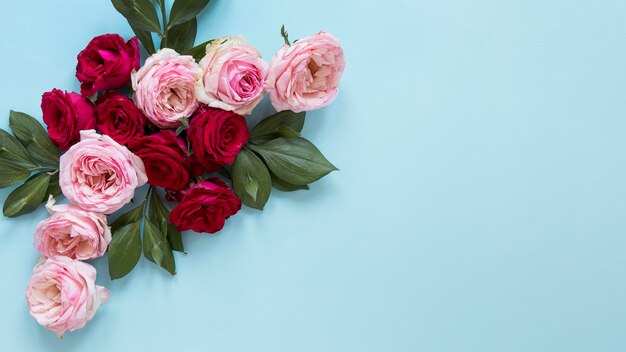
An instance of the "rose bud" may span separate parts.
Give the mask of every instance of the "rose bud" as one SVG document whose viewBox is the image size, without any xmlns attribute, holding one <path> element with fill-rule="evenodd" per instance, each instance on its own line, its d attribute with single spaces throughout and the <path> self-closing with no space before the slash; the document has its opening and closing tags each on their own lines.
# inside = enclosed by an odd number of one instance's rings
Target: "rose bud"
<svg viewBox="0 0 626 352">
<path fill-rule="evenodd" d="M 246 143 L 249 137 L 249 132 L 247 128 L 245 119 L 241 116 L 229 111 L 213 108 L 202 108 L 192 118 L 190 122 L 190 126 L 187 132 L 187 137 L 192 147 L 193 153 L 197 161 L 202 164 L 207 172 L 217 171 L 222 165 L 233 163 L 236 156 Z"/>
<path fill-rule="evenodd" d="M 143 66 L 136 72 L 132 72 L 132 84 L 135 91 L 133 98 L 139 108 L 151 122 L 161 129 L 174 128 L 180 125 L 180 119 L 190 117 L 199 105 L 195 95 L 195 76 L 198 68 L 197 64 L 192 56 L 182 56 L 172 49 L 162 49 L 148 58 Z"/>
<path fill-rule="evenodd" d="M 34 268 L 33 273 L 26 290 L 26 298 L 31 315 L 36 319 L 38 323 L 46 328 L 55 332 L 59 338 L 62 338 L 65 331 L 73 331 L 84 327 L 88 321 L 92 319 L 100 306 L 108 301 L 111 293 L 105 288 L 95 284 L 96 270 L 92 265 L 63 256 L 57 256 L 41 262 Z"/>
<path fill-rule="evenodd" d="M 95 109 L 92 103 L 87 99 L 76 93 L 70 93 L 55 89 L 43 94 L 41 106 L 44 122 L 47 126 L 48 133 L 52 141 L 62 150 L 67 150 L 80 139 L 79 131 L 96 128 L 96 118 Z"/>
<path fill-rule="evenodd" d="M 266 85 L 266 89 L 269 93 L 272 104 L 277 111 L 290 110 L 297 112 L 314 110 L 329 105 L 336 97 L 338 93 L 338 85 L 345 67 L 345 59 L 343 51 L 337 39 L 325 32 L 321 32 L 315 35 L 299 40 L 291 45 L 285 45 L 277 52 L 271 61 Z"/>
<path fill-rule="evenodd" d="M 107 224 L 106 215 L 83 210 L 73 205 L 55 205 L 55 200 L 51 195 L 46 206 L 51 216 L 38 224 L 35 233 L 34 246 L 44 257 L 48 258 L 60 255 L 80 260 L 86 260 L 101 257 L 106 251 L 111 239 L 111 232 Z"/>
<path fill-rule="evenodd" d="M 177 136 L 172 130 L 162 130 L 160 132 L 131 141 L 129 146 L 133 153 L 142 159 L 145 166 L 149 184 L 159 187 L 163 187 L 170 190 L 179 191 L 188 187 L 190 175 L 188 170 L 190 162 L 188 160 L 188 149 L 185 140 Z"/>
<path fill-rule="evenodd" d="M 171 223 L 176 227 L 178 231 L 192 230 L 201 233 L 214 233 L 222 229 L 227 218 L 237 213 L 241 207 L 241 202 L 222 180 L 214 177 L 196 184 L 185 193 L 180 203 L 173 208 L 169 218 Z"/>
<path fill-rule="evenodd" d="M 97 123 L 96 127 L 99 132 L 109 136 L 117 142 L 123 145 L 127 145 L 129 141 L 143 136 L 146 120 L 144 116 L 131 99 L 122 94 L 111 92 L 102 96 L 96 101 Z"/>
<path fill-rule="evenodd" d="M 196 84 L 196 95 L 199 101 L 210 106 L 234 112 L 240 115 L 248 115 L 263 98 L 265 92 L 264 87 L 267 70 L 267 64 L 261 59 L 261 55 L 258 50 L 251 46 L 241 37 L 224 37 L 215 40 L 208 44 L 206 50 L 206 55 L 199 63 L 199 78 Z"/>
<path fill-rule="evenodd" d="M 118 89 L 130 82 L 131 71 L 139 68 L 140 62 L 140 54 L 137 37 L 134 37 L 127 42 L 120 36 L 116 34 L 105 34 L 92 39 L 85 49 L 80 52 L 77 58 L 78 62 L 76 69 L 76 77 L 81 83 L 81 94 L 87 97 L 94 96 L 97 92 Z"/>
</svg>

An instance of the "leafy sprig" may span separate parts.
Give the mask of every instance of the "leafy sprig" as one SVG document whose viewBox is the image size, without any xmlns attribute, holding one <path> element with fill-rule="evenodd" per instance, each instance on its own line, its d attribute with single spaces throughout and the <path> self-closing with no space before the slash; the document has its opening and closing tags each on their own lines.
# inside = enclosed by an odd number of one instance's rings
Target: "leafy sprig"
<svg viewBox="0 0 626 352">
<path fill-rule="evenodd" d="M 3 214 L 8 217 L 15 217 L 32 212 L 51 195 L 55 196 L 61 193 L 58 184 L 58 175 L 60 151 L 52 142 L 44 128 L 36 119 L 29 115 L 22 112 L 10 111 L 9 124 L 14 135 L 0 128 L 0 162 L 2 166 L 0 170 L 0 188 L 6 188 L 18 184 L 22 181 L 26 181 L 10 193 L 3 206 Z"/>
<path fill-rule="evenodd" d="M 159 12 L 151 0 L 110 0 L 116 10 L 126 18 L 133 31 L 149 55 L 156 52 L 153 34 L 157 35 L 161 40 L 159 47 L 173 49 L 180 53 L 186 53 L 193 49 L 197 33 L 197 16 L 209 4 L 210 0 L 174 0 L 168 19 L 164 0 L 157 0 Z"/>
<path fill-rule="evenodd" d="M 151 185 L 145 198 L 140 205 L 124 214 L 111 224 L 113 235 L 108 248 L 109 272 L 111 279 L 122 278 L 132 271 L 140 259 L 142 251 L 145 257 L 166 270 L 172 275 L 176 275 L 174 255 L 172 251 L 184 252 L 182 236 L 169 221 L 169 211 L 162 202 L 159 196 Z"/>
<path fill-rule="evenodd" d="M 269 198 L 272 187 L 280 191 L 289 192 L 309 189 L 308 185 L 318 180 L 336 169 L 313 144 L 300 135 L 304 125 L 305 113 L 295 113 L 291 111 L 281 111 L 263 120 L 251 130 L 250 140 L 236 158 L 232 168 L 232 175 L 233 187 L 237 196 L 248 206 L 257 209 L 262 210 Z"/>
</svg>

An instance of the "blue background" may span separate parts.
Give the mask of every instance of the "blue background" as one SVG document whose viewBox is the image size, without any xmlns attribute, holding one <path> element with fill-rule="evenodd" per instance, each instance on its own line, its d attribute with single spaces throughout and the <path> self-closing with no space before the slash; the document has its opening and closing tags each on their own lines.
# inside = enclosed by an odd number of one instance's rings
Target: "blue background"
<svg viewBox="0 0 626 352">
<path fill-rule="evenodd" d="M 217 0 L 201 16 L 198 41 L 228 34 L 242 34 L 269 59 L 282 43 L 278 30 L 284 22 L 294 40 L 325 29 L 341 39 L 348 61 L 339 97 L 332 106 L 310 114 L 304 132 L 341 170 L 313 185 L 311 191 L 288 194 L 275 193 L 263 213 L 245 208 L 216 236 L 185 234 L 186 255 L 176 254 L 178 274 L 173 278 L 144 259 L 127 279 L 109 282 L 106 259 L 95 260 L 99 283 L 113 291 L 111 300 L 83 330 L 69 334 L 61 341 L 29 317 L 23 293 L 37 256 L 31 242 L 35 224 L 47 215 L 43 209 L 31 216 L 0 221 L 0 350 L 5 351 L 547 351 L 626 351 L 626 162 L 626 88 L 626 2 L 619 0 L 510 0 L 280 1 Z M 113 31 L 129 38 L 130 28 L 108 1 L 56 0 L 5 1 L 0 12 L 0 107 L 3 128 L 7 126 L 9 108 L 39 116 L 40 93 L 55 88 L 78 90 L 74 74 L 77 54 L 93 36 Z M 253 119 L 273 111 L 266 101 Z"/>
</svg>

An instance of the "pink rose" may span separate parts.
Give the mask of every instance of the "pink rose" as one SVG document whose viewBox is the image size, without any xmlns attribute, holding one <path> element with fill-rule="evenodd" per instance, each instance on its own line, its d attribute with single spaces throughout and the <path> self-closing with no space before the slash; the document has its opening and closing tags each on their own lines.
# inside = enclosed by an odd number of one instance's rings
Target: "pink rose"
<svg viewBox="0 0 626 352">
<path fill-rule="evenodd" d="M 44 327 L 55 332 L 61 338 L 65 331 L 73 331 L 84 327 L 87 322 L 93 318 L 100 305 L 106 303 L 110 296 L 110 292 L 104 287 L 95 285 L 96 271 L 94 267 L 89 264 L 61 256 L 57 256 L 46 260 L 38 264 L 34 269 L 26 291 L 26 297 L 31 315 Z"/>
<path fill-rule="evenodd" d="M 113 213 L 121 208 L 133 198 L 135 189 L 147 182 L 147 178 L 144 165 L 140 158 L 130 152 L 126 147 L 122 146 L 106 135 L 99 135 L 93 130 L 81 131 L 81 140 L 60 157 L 60 170 L 59 179 L 61 190 L 70 202 L 85 210 L 107 214 Z"/>
<path fill-rule="evenodd" d="M 277 111 L 290 110 L 295 112 L 310 111 L 329 105 L 336 97 L 338 93 L 338 85 L 345 67 L 345 59 L 343 51 L 337 39 L 330 34 L 325 31 L 298 41 L 289 46 L 285 45 L 276 53 L 271 62 L 265 90 L 269 92 L 272 104 Z"/>
<path fill-rule="evenodd" d="M 212 107 L 234 112 L 240 115 L 250 114 L 256 105 L 263 99 L 265 79 L 267 75 L 267 64 L 261 59 L 261 55 L 258 50 L 251 46 L 241 37 L 224 37 L 212 41 L 206 48 L 206 55 L 199 63 L 199 78 L 196 84 L 196 95 L 199 101 Z"/>
<path fill-rule="evenodd" d="M 55 200 L 51 195 L 46 206 L 51 215 L 48 219 L 43 220 L 36 226 L 34 246 L 44 257 L 49 258 L 60 255 L 69 257 L 73 259 L 84 260 L 100 257 L 106 252 L 107 247 L 111 240 L 111 232 L 107 224 L 107 219 L 105 215 L 83 210 L 73 205 L 55 205 Z"/>
<path fill-rule="evenodd" d="M 148 58 L 143 66 L 137 71 L 132 73 L 132 84 L 135 91 L 134 98 L 136 104 L 149 120 L 160 128 L 173 128 L 180 125 L 180 118 L 191 116 L 199 104 L 195 96 L 195 76 L 198 66 L 192 56 L 182 56 L 172 49 L 162 49 Z"/>
</svg>

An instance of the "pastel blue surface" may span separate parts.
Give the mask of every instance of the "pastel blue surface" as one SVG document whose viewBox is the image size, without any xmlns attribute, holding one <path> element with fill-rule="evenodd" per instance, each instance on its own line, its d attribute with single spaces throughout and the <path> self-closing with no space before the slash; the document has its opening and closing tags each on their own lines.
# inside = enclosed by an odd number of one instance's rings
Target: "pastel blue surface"
<svg viewBox="0 0 626 352">
<path fill-rule="evenodd" d="M 0 294 L 0 351 L 575 351 L 624 351 L 626 347 L 626 137 L 626 49 L 626 3 L 622 0 L 511 0 L 279 1 L 216 0 L 200 17 L 199 41 L 227 34 L 242 34 L 269 59 L 283 42 L 277 32 L 283 22 L 294 39 L 326 29 L 342 40 L 348 62 L 339 97 L 332 106 L 310 114 L 304 132 L 341 170 L 313 185 L 311 191 L 273 195 L 264 213 L 246 209 L 230 220 L 219 236 L 185 234 L 186 255 L 176 254 L 178 274 L 173 278 L 144 259 L 128 278 L 110 282 L 105 259 L 96 260 L 98 283 L 112 290 L 112 298 L 85 329 L 66 335 L 62 342 L 29 317 L 23 293 L 37 255 L 31 243 L 35 224 L 46 216 L 43 208 L 34 215 L 0 222 L 0 265 L 3 273 Z M 115 31 L 128 38 L 132 31 L 107 0 L 29 1 L 4 2 L 1 13 L 0 74 L 0 127 L 7 127 L 9 108 L 39 116 L 40 93 L 55 88 L 78 90 L 74 74 L 77 53 L 96 35 Z M 266 101 L 254 118 L 272 112 Z"/>
</svg>

